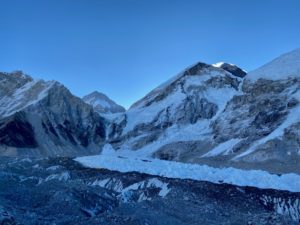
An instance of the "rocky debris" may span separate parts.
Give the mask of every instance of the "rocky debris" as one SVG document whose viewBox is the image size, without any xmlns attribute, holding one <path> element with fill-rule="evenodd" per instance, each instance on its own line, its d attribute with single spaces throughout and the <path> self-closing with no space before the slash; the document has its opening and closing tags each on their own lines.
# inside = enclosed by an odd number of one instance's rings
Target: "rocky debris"
<svg viewBox="0 0 300 225">
<path fill-rule="evenodd" d="M 258 224 L 262 225 L 273 224 L 298 224 L 300 213 L 299 203 L 300 197 L 299 193 L 294 193 L 272 190 L 260 190 L 256 188 L 240 187 L 223 184 L 218 185 L 206 182 L 199 182 L 190 180 L 170 179 L 135 173 L 122 173 L 104 170 L 84 168 L 69 158 L 56 158 L 39 160 L 25 159 L 11 159 L 1 157 L 0 162 L 0 184 L 1 188 L 0 197 L 0 221 L 8 221 L 8 224 L 61 224 L 65 223 L 88 224 L 131 224 L 166 224 L 178 225 L 187 224 Z M 59 174 L 69 174 L 68 179 L 60 179 Z M 50 176 L 57 178 L 51 179 L 46 178 Z"/>
<path fill-rule="evenodd" d="M 4 209 L 0 204 L 0 224 L 3 225 L 14 225 L 18 224 L 16 223 L 14 218 L 11 214 L 11 213 L 8 212 L 4 210 Z"/>
</svg>

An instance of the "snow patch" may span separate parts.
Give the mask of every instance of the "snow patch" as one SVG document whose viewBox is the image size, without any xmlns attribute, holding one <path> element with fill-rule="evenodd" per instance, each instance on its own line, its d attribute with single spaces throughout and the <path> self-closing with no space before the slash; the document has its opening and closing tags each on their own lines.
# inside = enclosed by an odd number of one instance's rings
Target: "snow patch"
<svg viewBox="0 0 300 225">
<path fill-rule="evenodd" d="M 54 171 L 59 169 L 62 167 L 59 165 L 55 165 L 57 166 L 52 166 L 47 168 L 46 170 L 49 171 Z"/>
<path fill-rule="evenodd" d="M 221 155 L 225 155 L 229 154 L 232 149 L 235 145 L 241 141 L 240 139 L 233 139 L 229 140 L 220 144 L 210 151 L 202 156 L 203 157 L 211 157 Z"/>
<path fill-rule="evenodd" d="M 45 180 L 45 182 L 56 179 L 57 180 L 62 181 L 66 181 L 70 179 L 70 174 L 68 172 L 64 172 L 60 174 L 53 174 L 48 176 Z"/>
<path fill-rule="evenodd" d="M 123 189 L 123 184 L 121 180 L 114 178 L 106 178 L 108 179 L 101 180 L 97 180 L 92 183 L 91 186 L 99 186 L 103 188 L 105 188 L 116 191 L 117 192 L 121 192 Z"/>
</svg>

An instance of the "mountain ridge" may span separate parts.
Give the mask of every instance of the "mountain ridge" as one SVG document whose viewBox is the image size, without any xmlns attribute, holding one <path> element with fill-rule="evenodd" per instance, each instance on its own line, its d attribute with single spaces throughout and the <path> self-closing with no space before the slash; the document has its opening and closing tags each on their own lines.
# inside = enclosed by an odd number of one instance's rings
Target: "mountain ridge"
<svg viewBox="0 0 300 225">
<path fill-rule="evenodd" d="M 189 67 L 156 88 L 135 103 L 126 111 L 122 111 L 107 117 L 92 107 L 93 102 L 85 103 L 60 87 L 56 88 L 56 93 L 65 93 L 60 96 L 52 91 L 50 96 L 55 96 L 63 107 L 56 107 L 54 103 L 47 104 L 47 100 L 39 101 L 44 103 L 25 105 L 25 111 L 20 104 L 13 104 L 12 108 L 18 106 L 20 115 L 16 116 L 12 120 L 21 125 L 24 132 L 31 132 L 27 122 L 35 129 L 46 131 L 38 139 L 49 137 L 54 142 L 63 140 L 68 142 L 68 151 L 72 154 L 72 146 L 80 146 L 81 152 L 89 145 L 92 151 L 85 154 L 101 152 L 102 147 L 107 145 L 120 155 L 147 158 L 153 158 L 191 163 L 205 164 L 215 167 L 236 167 L 242 169 L 260 169 L 275 173 L 300 172 L 299 164 L 300 160 L 300 135 L 299 131 L 300 121 L 297 116 L 300 112 L 300 77 L 297 70 L 300 59 L 299 48 L 278 58 L 258 69 L 248 73 L 233 64 L 228 63 L 208 64 L 199 62 Z M 46 90 L 43 82 L 22 89 L 22 81 L 12 82 L 10 86 L 5 84 L 2 79 L 0 85 L 6 88 L 4 92 L 0 92 L 8 95 L 0 98 L 0 111 L 3 119 L 8 108 L 4 107 L 3 99 L 12 97 L 18 100 L 11 90 L 22 90 L 22 98 L 27 98 L 35 103 L 31 97 L 39 94 Z M 4 134 L 11 118 L 0 122 L 0 144 L 10 139 Z M 33 115 L 35 111 L 46 115 L 42 123 L 36 122 Z M 279 66 L 281 68 L 279 80 L 276 73 Z M 33 82 L 29 77 L 23 76 L 28 83 Z M 94 92 L 93 95 L 104 97 L 101 93 Z M 64 151 L 64 143 L 59 149 L 60 153 Z M 281 71 L 288 65 L 286 74 Z M 49 119 L 51 123 L 46 122 L 45 118 Z M 73 123 L 65 122 L 66 118 Z M 14 75 L 20 78 L 22 74 Z M 86 122 L 84 118 L 90 118 Z M 272 74 L 275 69 L 275 75 Z"/>
</svg>

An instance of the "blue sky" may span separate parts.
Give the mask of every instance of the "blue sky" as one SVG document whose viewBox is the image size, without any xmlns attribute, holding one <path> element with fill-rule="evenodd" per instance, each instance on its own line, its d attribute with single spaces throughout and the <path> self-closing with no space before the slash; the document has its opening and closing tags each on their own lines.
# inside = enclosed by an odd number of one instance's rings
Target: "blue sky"
<svg viewBox="0 0 300 225">
<path fill-rule="evenodd" d="M 0 0 L 0 71 L 22 70 L 36 78 L 58 80 L 70 89 L 76 96 L 82 96 L 96 90 L 103 92 L 119 103 L 127 107 L 151 90 L 189 65 L 199 61 L 210 63 L 221 61 L 231 62 L 247 70 L 251 70 L 290 50 L 300 47 L 300 0 L 157 0 Z"/>
</svg>

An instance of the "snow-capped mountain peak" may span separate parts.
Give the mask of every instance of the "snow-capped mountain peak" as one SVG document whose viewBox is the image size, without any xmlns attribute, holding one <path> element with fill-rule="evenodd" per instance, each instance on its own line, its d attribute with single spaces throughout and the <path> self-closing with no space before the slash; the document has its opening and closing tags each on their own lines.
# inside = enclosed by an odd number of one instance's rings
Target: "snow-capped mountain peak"
<svg viewBox="0 0 300 225">
<path fill-rule="evenodd" d="M 124 107 L 121 106 L 116 103 L 107 96 L 104 94 L 97 91 L 95 91 L 83 97 L 83 101 L 92 106 L 95 110 L 96 111 L 101 114 L 109 114 L 116 113 L 125 112 L 125 111 Z"/>
<path fill-rule="evenodd" d="M 248 73 L 247 78 L 253 81 L 255 81 L 261 78 L 261 79 L 272 80 L 276 80 L 285 79 L 289 77 L 300 77 L 300 48 L 297 49 L 282 55 L 270 62 L 255 70 Z"/>
</svg>

